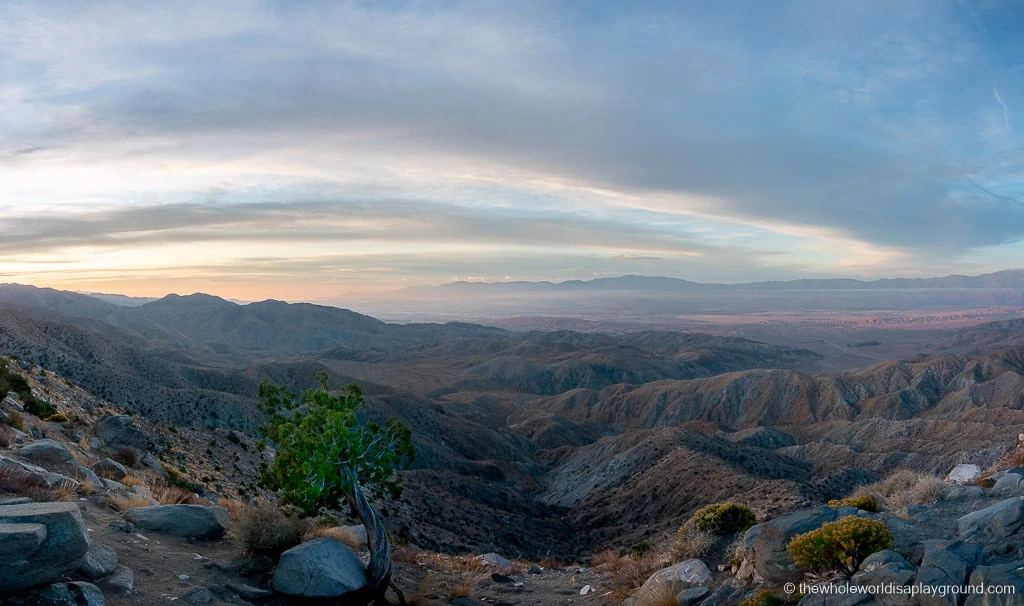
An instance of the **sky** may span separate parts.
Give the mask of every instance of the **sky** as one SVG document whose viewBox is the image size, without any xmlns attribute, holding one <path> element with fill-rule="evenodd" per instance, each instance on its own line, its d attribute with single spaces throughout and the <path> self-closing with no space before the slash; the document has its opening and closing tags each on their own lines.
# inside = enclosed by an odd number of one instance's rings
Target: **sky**
<svg viewBox="0 0 1024 606">
<path fill-rule="evenodd" d="M 240 299 L 333 300 L 346 295 L 458 280 L 567 280 L 627 274 L 664 275 L 709 282 L 828 277 L 924 276 L 981 273 L 1024 266 L 1024 3 L 1014 0 L 848 0 L 697 2 L 380 1 L 61 2 L 0 2 L 0 281 L 146 296 L 203 291 Z"/>
</svg>

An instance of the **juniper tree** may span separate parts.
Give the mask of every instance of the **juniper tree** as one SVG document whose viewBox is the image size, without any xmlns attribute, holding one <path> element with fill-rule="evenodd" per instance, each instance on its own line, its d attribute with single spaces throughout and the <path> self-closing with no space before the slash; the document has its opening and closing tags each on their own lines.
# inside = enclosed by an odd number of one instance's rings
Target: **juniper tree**
<svg viewBox="0 0 1024 606">
<path fill-rule="evenodd" d="M 376 602 L 382 603 L 391 577 L 390 546 L 380 517 L 366 496 L 400 495 L 401 473 L 414 459 L 410 428 L 392 419 L 382 423 L 367 421 L 356 414 L 364 403 L 361 391 L 356 384 L 347 385 L 337 395 L 329 393 L 327 374 L 318 373 L 319 387 L 296 394 L 284 387 L 265 381 L 259 386 L 260 408 L 269 418 L 260 431 L 278 450 L 273 464 L 262 472 L 264 486 L 279 492 L 283 501 L 309 513 L 346 504 L 366 527 L 371 558 L 367 568 L 368 592 Z"/>
</svg>

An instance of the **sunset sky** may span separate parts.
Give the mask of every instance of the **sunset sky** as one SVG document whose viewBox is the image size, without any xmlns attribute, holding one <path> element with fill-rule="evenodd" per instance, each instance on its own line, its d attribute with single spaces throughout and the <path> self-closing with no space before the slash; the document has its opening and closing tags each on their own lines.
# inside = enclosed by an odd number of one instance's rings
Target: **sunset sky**
<svg viewBox="0 0 1024 606">
<path fill-rule="evenodd" d="M 332 300 L 350 293 L 465 279 L 581 279 L 630 273 L 722 282 L 838 276 L 867 277 L 980 273 L 1024 266 L 1024 4 L 991 0 L 744 2 L 267 2 L 220 0 L 213 2 L 0 2 L 0 281 L 139 295 L 202 291 L 240 299 Z"/>
</svg>

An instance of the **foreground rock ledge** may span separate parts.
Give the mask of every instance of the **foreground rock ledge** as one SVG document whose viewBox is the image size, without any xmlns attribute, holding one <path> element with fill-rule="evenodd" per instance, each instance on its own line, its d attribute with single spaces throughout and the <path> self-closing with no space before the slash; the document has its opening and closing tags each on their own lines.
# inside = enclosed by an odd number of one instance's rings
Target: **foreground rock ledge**
<svg viewBox="0 0 1024 606">
<path fill-rule="evenodd" d="M 76 503 L 34 503 L 0 506 L 0 595 L 52 581 L 81 565 L 89 547 L 87 531 Z"/>
</svg>

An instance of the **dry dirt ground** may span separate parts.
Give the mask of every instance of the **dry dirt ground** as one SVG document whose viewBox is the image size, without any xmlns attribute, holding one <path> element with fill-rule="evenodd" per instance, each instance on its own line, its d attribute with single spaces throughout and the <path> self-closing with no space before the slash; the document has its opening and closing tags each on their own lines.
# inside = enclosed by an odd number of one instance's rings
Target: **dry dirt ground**
<svg viewBox="0 0 1024 606">
<path fill-rule="evenodd" d="M 204 587 L 214 591 L 213 604 L 247 604 L 225 586 L 232 584 L 243 584 L 260 588 L 269 587 L 269 577 L 265 571 L 251 569 L 237 541 L 230 534 L 222 541 L 191 541 L 187 539 L 143 530 L 127 533 L 110 526 L 110 521 L 121 520 L 122 516 L 105 505 L 99 497 L 88 497 L 78 501 L 91 538 L 112 548 L 118 555 L 120 564 L 131 568 L 134 574 L 134 591 L 128 594 L 115 590 L 105 579 L 95 583 L 103 590 L 108 606 L 120 606 L 177 602 L 188 603 L 181 598 L 193 588 Z M 542 569 L 539 574 L 530 574 L 522 564 L 518 571 L 505 575 L 492 572 L 483 567 L 467 572 L 449 572 L 432 568 L 431 556 L 424 553 L 421 558 L 411 554 L 406 561 L 396 563 L 395 580 L 411 603 L 422 606 L 454 603 L 460 606 L 483 604 L 509 606 L 521 604 L 549 606 L 571 604 L 598 606 L 615 603 L 602 575 L 576 565 Z M 296 603 L 284 596 L 274 596 L 257 603 L 279 606 Z M 88 580 L 72 572 L 67 580 Z M 592 588 L 585 596 L 580 593 L 588 585 Z M 25 606 L 35 606 L 30 600 Z"/>
</svg>

